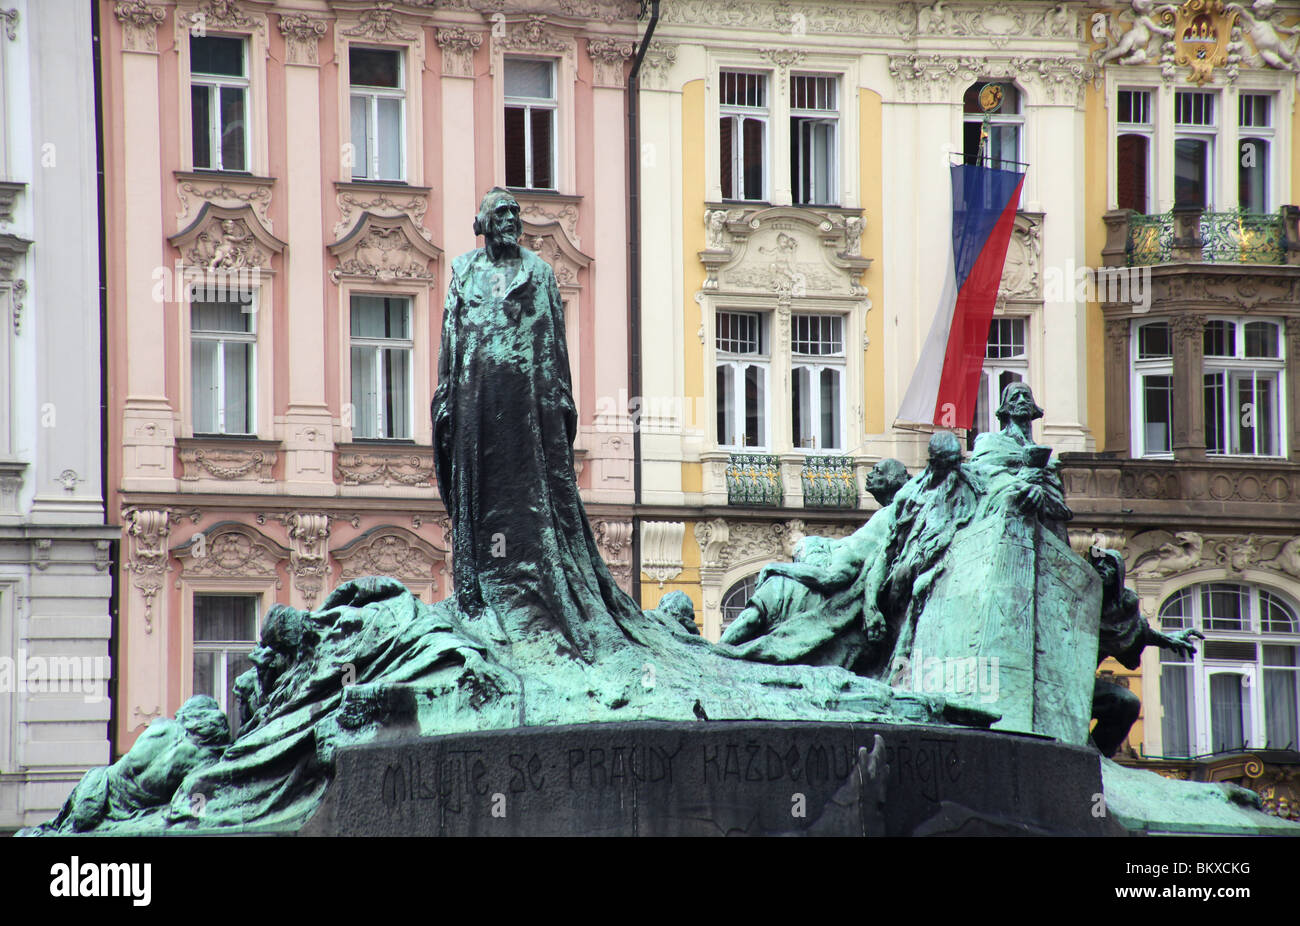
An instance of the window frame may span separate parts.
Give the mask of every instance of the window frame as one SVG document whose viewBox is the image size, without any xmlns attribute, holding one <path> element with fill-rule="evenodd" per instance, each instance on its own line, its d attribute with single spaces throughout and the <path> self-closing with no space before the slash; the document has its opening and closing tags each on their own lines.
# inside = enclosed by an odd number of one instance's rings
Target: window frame
<svg viewBox="0 0 1300 926">
<path fill-rule="evenodd" d="M 790 354 L 789 396 L 791 408 L 791 441 L 793 452 L 811 455 L 845 453 L 848 445 L 847 432 L 848 338 L 849 321 L 843 313 L 820 311 L 792 312 L 790 320 L 792 331 Z M 840 350 L 834 354 L 802 354 L 796 351 L 793 331 L 795 320 L 801 317 L 815 317 L 837 319 L 840 327 Z M 822 447 L 820 375 L 823 370 L 835 371 L 839 377 L 837 418 L 838 424 L 838 441 L 835 447 Z M 810 383 L 810 411 L 814 441 L 811 447 L 801 446 L 794 438 L 794 379 L 798 369 L 809 369 Z"/>
<path fill-rule="evenodd" d="M 217 690 L 209 695 L 215 699 L 230 722 L 232 734 L 236 734 L 239 726 L 238 703 L 226 703 L 234 679 L 228 677 L 228 657 L 233 654 L 251 654 L 259 645 L 262 620 L 265 609 L 264 596 L 250 591 L 215 591 L 203 589 L 187 589 L 188 605 L 189 657 L 187 661 L 188 673 L 188 689 L 191 698 L 195 693 L 194 663 L 197 656 L 202 653 L 220 654 L 226 657 L 220 660 L 213 687 Z M 198 596 L 250 599 L 253 603 L 254 621 L 252 641 L 199 641 L 196 634 L 197 600 Z"/>
<path fill-rule="evenodd" d="M 415 299 L 406 293 L 388 293 L 353 290 L 348 293 L 348 319 L 349 399 L 354 409 L 351 427 L 353 441 L 414 443 L 415 425 Z M 355 394 L 356 384 L 352 356 L 358 347 L 374 349 L 377 354 L 385 350 L 403 350 L 407 352 L 407 373 L 405 386 L 407 395 L 407 414 L 405 423 L 406 438 L 381 434 L 377 436 L 364 436 L 356 434 L 357 428 Z M 356 297 L 368 297 L 402 300 L 405 305 L 408 337 L 403 339 L 387 338 L 359 337 L 351 333 L 351 308 Z M 383 396 L 383 363 L 376 362 L 375 369 L 377 378 L 376 395 Z M 376 416 L 379 431 L 384 431 L 384 420 L 381 403 L 377 403 Z"/>
<path fill-rule="evenodd" d="M 1287 344 L 1284 319 L 1276 317 L 1262 317 L 1211 315 L 1204 318 L 1206 328 L 1211 322 L 1220 321 L 1234 325 L 1234 357 L 1202 356 L 1200 385 L 1205 390 L 1205 378 L 1214 373 L 1225 373 L 1225 385 L 1224 420 L 1220 423 L 1224 428 L 1226 447 L 1232 447 L 1228 436 L 1231 432 L 1230 412 L 1233 375 L 1249 371 L 1258 375 L 1261 371 L 1275 378 L 1273 426 L 1276 437 L 1277 451 L 1271 454 L 1249 453 L 1212 450 L 1208 445 L 1209 437 L 1207 428 L 1207 457 L 1273 460 L 1287 458 L 1287 426 L 1290 411 L 1287 406 Z M 1245 356 L 1245 328 L 1247 324 L 1260 322 L 1275 325 L 1279 356 L 1275 358 L 1251 358 Z M 1254 440 L 1258 447 L 1258 428 L 1254 428 Z"/>
<path fill-rule="evenodd" d="M 1265 187 L 1264 209 L 1256 214 L 1268 214 L 1276 212 L 1279 208 L 1278 185 L 1279 164 L 1278 155 L 1280 93 L 1244 87 L 1237 95 L 1236 131 L 1236 204 L 1243 211 L 1240 175 L 1242 169 L 1241 158 L 1241 145 L 1248 139 L 1258 139 L 1268 144 L 1268 160 L 1262 176 Z M 1244 126 L 1241 119 L 1241 99 L 1246 96 L 1263 97 L 1268 101 L 1268 126 Z"/>
<path fill-rule="evenodd" d="M 1276 588 L 1228 576 L 1222 579 L 1204 579 L 1175 589 L 1165 595 L 1157 611 L 1157 623 L 1162 631 L 1193 628 L 1203 632 L 1207 639 L 1199 642 L 1193 657 L 1182 657 L 1161 649 L 1157 662 L 1159 682 L 1166 666 L 1186 667 L 1189 673 L 1187 686 L 1190 699 L 1187 735 L 1191 757 L 1214 755 L 1211 678 L 1216 675 L 1237 674 L 1248 680 L 1243 685 L 1249 692 L 1249 735 L 1243 749 L 1284 748 L 1285 744 L 1271 745 L 1267 743 L 1268 707 L 1264 672 L 1292 669 L 1292 667 L 1267 665 L 1264 646 L 1294 647 L 1300 663 L 1300 608 L 1291 596 Z M 1245 629 L 1227 630 L 1207 629 L 1203 603 L 1203 591 L 1212 586 L 1234 587 L 1248 591 L 1248 624 Z M 1263 630 L 1263 595 L 1268 595 L 1290 610 L 1296 629 L 1289 631 Z M 1205 655 L 1205 644 L 1215 642 L 1252 644 L 1255 650 L 1253 661 Z M 1163 613 L 1170 603 L 1185 594 L 1191 605 L 1176 627 Z M 1160 724 L 1161 752 L 1170 758 L 1165 714 L 1166 706 L 1162 699 Z M 1297 707 L 1300 711 L 1300 666 L 1295 667 Z M 1300 748 L 1300 743 L 1293 743 L 1291 748 Z"/>
<path fill-rule="evenodd" d="M 995 413 L 1000 404 L 1002 387 L 998 385 L 1004 372 L 1019 375 L 1021 382 L 1030 383 L 1031 337 L 1031 316 L 1019 314 L 995 314 L 990 323 L 990 337 L 993 325 L 1000 321 L 1019 322 L 1022 326 L 1022 351 L 1018 356 L 993 358 L 988 356 L 990 340 L 986 337 L 986 350 L 981 369 L 981 387 L 987 388 L 987 418 L 983 423 L 971 422 L 985 426 L 971 429 L 972 433 L 968 435 L 968 443 L 973 447 L 974 438 L 979 434 L 1001 430 Z M 976 415 L 979 410 L 977 392 Z"/>
<path fill-rule="evenodd" d="M 186 334 L 189 410 L 188 420 L 192 436 L 200 438 L 235 438 L 256 439 L 262 418 L 260 414 L 260 366 L 263 352 L 260 348 L 260 287 L 247 291 L 250 296 L 249 308 L 241 313 L 249 317 L 249 332 L 195 331 L 192 324 L 194 303 L 209 301 L 195 298 L 196 283 L 186 287 L 187 297 L 185 304 Z M 224 362 L 225 346 L 227 342 L 251 344 L 251 356 L 248 363 L 249 381 L 247 388 L 247 401 L 249 429 L 244 432 L 225 431 L 225 367 Z M 199 402 L 195 393 L 195 373 L 193 359 L 193 347 L 196 340 L 217 342 L 217 398 L 216 419 L 220 431 L 198 431 L 196 427 Z"/>
<path fill-rule="evenodd" d="M 840 178 L 843 163 L 840 125 L 842 121 L 843 95 L 841 75 L 833 73 L 809 72 L 792 72 L 789 77 L 792 95 L 796 80 L 801 78 L 824 79 L 831 81 L 834 98 L 834 108 L 826 110 L 796 108 L 791 101 L 789 107 L 788 120 L 791 148 L 800 141 L 796 138 L 796 122 L 829 125 L 831 131 L 830 154 L 831 163 L 826 180 L 830 195 L 823 201 L 810 197 L 801 201 L 797 188 L 796 173 L 797 158 L 792 157 L 790 166 L 792 203 L 797 206 L 812 207 L 837 207 L 840 200 Z"/>
<path fill-rule="evenodd" d="M 339 132 L 338 180 L 342 182 L 386 184 L 402 184 L 419 187 L 424 181 L 423 76 L 426 56 L 425 29 L 413 29 L 410 34 L 391 30 L 383 36 L 382 41 L 363 37 L 368 25 L 361 19 L 365 10 L 337 10 L 333 31 L 333 50 L 338 69 L 336 96 Z M 341 142 L 350 141 L 351 109 L 351 81 L 350 48 L 354 45 L 359 47 L 400 52 L 405 98 L 403 109 L 403 181 L 352 178 L 354 151 Z"/>
<path fill-rule="evenodd" d="M 1159 95 L 1153 88 L 1147 87 L 1121 85 L 1116 92 L 1115 117 L 1113 121 L 1114 133 L 1114 153 L 1116 165 L 1114 176 L 1116 204 L 1119 198 L 1119 141 L 1122 136 L 1134 136 L 1144 138 L 1147 146 L 1146 175 L 1144 179 L 1146 194 L 1146 207 L 1140 214 L 1151 214 L 1158 197 L 1155 183 L 1156 175 L 1155 164 L 1157 157 L 1157 130 L 1159 106 Z M 1119 122 L 1119 97 L 1121 93 L 1145 94 L 1147 105 L 1147 121 L 1139 122 Z"/>
<path fill-rule="evenodd" d="M 371 182 L 406 183 L 408 171 L 408 85 L 407 62 L 409 51 L 406 47 L 395 47 L 355 42 L 347 44 L 349 59 L 347 83 L 349 140 L 353 147 L 352 167 L 347 179 L 351 182 Z M 400 83 L 397 89 L 358 84 L 351 78 L 350 55 L 353 48 L 364 50 L 388 52 L 397 55 L 397 71 Z M 380 159 L 378 107 L 380 99 L 396 99 L 401 103 L 397 145 L 399 166 L 397 177 L 381 177 Z M 353 101 L 357 96 L 367 99 L 366 112 L 367 128 L 366 149 L 368 162 L 365 175 L 356 176 L 356 145 L 351 135 L 351 116 Z"/>
<path fill-rule="evenodd" d="M 1173 406 L 1172 402 L 1173 374 L 1172 318 L 1156 317 L 1133 321 L 1130 328 L 1128 374 L 1130 381 L 1130 391 L 1131 453 L 1134 458 L 1159 459 L 1173 459 Z M 1169 376 L 1171 389 L 1170 424 L 1168 439 L 1169 451 L 1148 452 L 1146 445 L 1145 414 L 1143 380 L 1149 376 Z M 1143 327 L 1161 325 L 1169 327 L 1170 354 L 1144 359 L 1140 358 L 1140 332 Z"/>
<path fill-rule="evenodd" d="M 713 436 L 719 449 L 735 453 L 769 453 L 774 442 L 772 421 L 773 365 L 772 329 L 774 321 L 771 312 L 745 307 L 719 308 L 713 319 L 714 376 L 713 383 L 716 394 L 717 371 L 725 366 L 733 369 L 732 398 L 735 403 L 736 435 L 742 442 L 738 444 L 717 442 L 717 416 L 722 408 L 723 396 L 714 394 Z M 752 353 L 720 350 L 717 337 L 717 318 L 723 312 L 731 314 L 757 316 L 759 325 L 758 350 Z M 743 443 L 745 435 L 745 367 L 754 366 L 763 371 L 763 395 L 760 409 L 762 434 L 759 443 L 751 445 Z"/>
<path fill-rule="evenodd" d="M 963 90 L 962 109 L 962 159 L 964 163 L 981 163 L 987 167 L 992 166 L 993 159 L 987 151 L 982 162 L 974 155 L 965 155 L 965 127 L 971 124 L 982 125 L 984 117 L 983 113 L 966 113 L 964 107 L 965 94 L 973 87 L 980 88 L 989 83 L 1005 85 L 1015 90 L 1016 96 L 1017 108 L 1013 113 L 1000 112 L 989 116 L 990 126 L 1012 127 L 1016 129 L 1015 168 L 1019 168 L 1025 161 L 1027 121 L 1025 109 L 1027 105 L 1025 90 L 1009 77 L 986 77 L 977 80 Z M 998 161 L 1000 165 L 1008 163 L 999 156 Z"/>
<path fill-rule="evenodd" d="M 222 173 L 253 174 L 254 127 L 252 81 L 252 39 L 248 34 L 212 32 L 199 37 L 187 34 L 186 52 L 191 61 L 188 68 L 188 90 L 191 97 L 187 108 L 190 124 L 190 144 L 187 149 L 191 168 L 195 171 Z M 227 38 L 240 40 L 242 77 L 194 72 L 190 51 L 190 41 L 195 38 Z M 222 89 L 240 89 L 244 98 L 244 167 L 230 169 L 223 164 L 222 125 L 220 107 Z M 199 128 L 193 124 L 192 92 L 195 87 L 208 88 L 209 122 L 207 129 L 210 157 L 215 162 L 203 167 L 194 162 L 194 140 Z"/>
<path fill-rule="evenodd" d="M 752 198 L 727 196 L 724 189 L 721 197 L 724 202 L 735 203 L 771 203 L 773 168 L 772 112 L 774 99 L 772 75 L 770 71 L 732 67 L 725 67 L 719 70 L 719 87 L 726 75 L 743 75 L 761 78 L 766 106 L 756 107 L 723 103 L 720 92 L 718 97 L 719 155 L 717 160 L 719 183 L 721 187 L 721 137 L 722 133 L 721 119 L 732 118 L 731 139 L 733 185 L 738 179 L 743 189 L 744 165 L 743 121 L 753 119 L 763 126 L 762 161 L 762 176 L 760 197 Z"/>
<path fill-rule="evenodd" d="M 510 189 L 531 192 L 559 192 L 559 147 L 560 68 L 558 60 L 552 57 L 523 54 L 502 55 L 502 92 L 501 125 L 503 144 L 504 148 L 509 148 L 509 141 L 506 137 L 505 113 L 508 108 L 522 108 L 524 112 L 525 174 L 526 184 L 522 186 L 506 184 L 503 168 L 503 184 Z M 550 65 L 552 93 L 551 98 L 511 97 L 505 94 L 505 69 L 510 61 L 523 61 L 542 62 Z M 551 159 L 553 184 L 549 186 L 537 186 L 534 181 L 534 151 L 531 116 L 534 110 L 546 111 L 550 114 Z"/>
<path fill-rule="evenodd" d="M 1205 169 L 1206 187 L 1203 207 L 1205 211 L 1216 211 L 1222 198 L 1220 190 L 1220 158 L 1223 145 L 1224 113 L 1224 95 L 1216 90 L 1178 88 L 1174 92 L 1174 111 L 1172 115 L 1172 160 L 1174 189 L 1172 202 L 1177 207 L 1177 145 L 1180 140 L 1198 140 L 1206 142 L 1206 162 Z M 1191 99 L 1200 98 L 1210 101 L 1213 112 L 1211 122 L 1207 125 L 1178 122 L 1179 100 L 1184 97 Z"/>
</svg>

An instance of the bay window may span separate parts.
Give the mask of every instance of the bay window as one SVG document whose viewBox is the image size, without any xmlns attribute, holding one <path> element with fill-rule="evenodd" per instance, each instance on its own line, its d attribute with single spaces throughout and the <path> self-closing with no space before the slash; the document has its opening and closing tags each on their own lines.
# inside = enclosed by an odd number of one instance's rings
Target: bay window
<svg viewBox="0 0 1300 926">
<path fill-rule="evenodd" d="M 1282 455 L 1281 434 L 1281 415 L 1283 360 L 1279 322 L 1262 320 L 1211 319 L 1206 323 L 1203 338 L 1203 367 L 1206 449 L 1210 454 L 1274 457 Z"/>
</svg>

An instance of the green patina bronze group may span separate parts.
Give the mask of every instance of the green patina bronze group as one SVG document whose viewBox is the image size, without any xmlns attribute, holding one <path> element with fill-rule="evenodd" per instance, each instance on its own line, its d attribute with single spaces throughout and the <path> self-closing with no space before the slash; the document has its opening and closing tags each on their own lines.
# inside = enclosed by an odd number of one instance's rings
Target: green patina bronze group
<svg viewBox="0 0 1300 926">
<path fill-rule="evenodd" d="M 1070 514 L 1051 450 L 1032 441 L 1031 422 L 1042 415 L 1025 383 L 1011 384 L 1000 399 L 1000 431 L 980 435 L 968 460 L 953 433 L 934 433 L 925 470 L 911 478 L 896 459 L 875 464 L 866 486 L 882 507 L 846 539 L 804 538 L 792 562 L 765 567 L 751 601 L 716 645 L 699 636 L 689 598 L 674 592 L 646 612 L 618 587 L 600 556 L 574 477 L 573 444 L 577 429 L 559 288 L 549 265 L 521 245 L 519 203 L 499 187 L 485 195 L 473 226 L 486 245 L 454 260 L 445 305 L 438 382 L 432 405 L 438 486 L 451 523 L 455 595 L 432 605 L 415 599 L 397 580 L 376 576 L 342 584 L 313 612 L 276 605 L 264 617 L 253 669 L 236 682 L 241 717 L 236 737 L 213 699 L 196 695 L 171 718 L 154 721 L 115 765 L 89 771 L 55 819 L 26 833 L 292 830 L 321 804 L 338 748 L 399 738 L 544 725 L 645 720 L 789 720 L 964 725 L 1047 735 L 1073 745 L 1085 745 L 1095 709 L 1098 748 L 1112 753 L 1132 723 L 1132 703 L 1093 680 L 1097 663 L 1109 654 L 1130 665 L 1148 642 L 1185 651 L 1192 636 L 1169 637 L 1150 629 L 1123 583 L 1122 558 L 1105 550 L 1091 564 L 1070 550 L 1064 529 Z M 992 688 L 940 672 L 942 686 L 929 683 L 932 662 L 972 661 L 997 673 Z"/>
</svg>

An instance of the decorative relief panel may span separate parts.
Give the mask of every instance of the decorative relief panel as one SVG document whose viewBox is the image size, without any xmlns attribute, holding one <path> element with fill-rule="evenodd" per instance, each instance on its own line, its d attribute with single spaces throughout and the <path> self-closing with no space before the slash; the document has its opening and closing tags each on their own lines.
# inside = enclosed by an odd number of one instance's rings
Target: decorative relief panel
<svg viewBox="0 0 1300 926">
<path fill-rule="evenodd" d="M 566 59 L 570 67 L 576 67 L 576 38 L 568 31 L 569 27 L 550 21 L 546 15 L 538 13 L 527 14 L 521 19 L 518 14 L 508 13 L 504 15 L 504 32 L 493 35 L 494 46 L 503 53 L 557 55 Z"/>
<path fill-rule="evenodd" d="M 301 13 L 280 16 L 279 29 L 285 40 L 287 51 L 287 63 L 293 65 L 319 65 L 318 42 L 328 31 L 328 20 L 316 18 Z"/>
<path fill-rule="evenodd" d="M 282 588 L 277 572 L 277 564 L 290 556 L 290 550 L 250 526 L 238 522 L 224 521 L 211 526 L 171 551 L 182 564 L 183 575 L 187 578 L 241 578 L 274 579 L 276 589 Z"/>
<path fill-rule="evenodd" d="M 614 38 L 593 38 L 587 40 L 587 49 L 594 66 L 594 82 L 597 87 L 620 89 L 625 88 L 625 65 L 633 53 L 633 44 L 631 40 Z"/>
<path fill-rule="evenodd" d="M 1003 58 L 980 56 L 911 53 L 889 56 L 888 67 L 899 98 L 911 102 L 959 102 L 963 92 L 971 82 L 982 78 L 1014 80 L 1031 92 L 1031 102 L 1058 103 L 1076 105 L 1080 104 L 1083 85 L 1093 76 L 1094 68 L 1085 59 L 1067 55 L 1043 57 L 1019 56 Z"/>
<path fill-rule="evenodd" d="M 632 563 L 631 550 L 632 524 L 631 520 L 618 520 L 602 519 L 592 522 L 592 530 L 603 559 L 617 583 L 625 591 L 630 592 Z"/>
<path fill-rule="evenodd" d="M 705 210 L 706 250 L 698 254 L 709 273 L 703 288 L 750 292 L 781 297 L 820 296 L 860 297 L 867 295 L 858 278 L 872 261 L 861 256 L 860 248 L 863 220 L 858 216 L 789 207 L 730 208 L 720 207 Z"/>
<path fill-rule="evenodd" d="M 432 449 L 419 447 L 392 449 L 366 447 L 359 445 L 339 445 L 336 455 L 336 470 L 344 486 L 366 485 L 399 486 L 428 489 L 436 483 Z"/>
<path fill-rule="evenodd" d="M 545 225 L 538 225 L 526 220 L 522 222 L 523 230 L 521 244 L 536 253 L 551 266 L 562 291 L 572 291 L 580 288 L 579 272 L 590 265 L 592 258 L 577 249 L 560 224 L 552 222 Z"/>
<path fill-rule="evenodd" d="M 268 274 L 273 273 L 271 260 L 273 255 L 282 253 L 286 245 L 272 234 L 258 219 L 251 205 L 235 208 L 217 205 L 209 201 L 204 203 L 194 221 L 186 228 L 167 240 L 181 252 L 183 264 L 210 272 L 254 271 Z"/>
<path fill-rule="evenodd" d="M 169 512 L 164 509 L 128 509 L 123 514 L 128 542 L 128 554 L 124 568 L 132 575 L 132 585 L 143 595 L 145 632 L 151 634 L 153 630 L 154 602 L 163 585 L 165 574 L 168 568 L 167 537 L 170 530 Z"/>
<path fill-rule="evenodd" d="M 273 228 L 269 213 L 274 180 L 270 178 L 248 178 L 224 176 L 218 178 L 198 173 L 176 172 L 177 194 L 182 209 L 176 214 L 177 228 L 185 228 L 195 220 L 204 204 L 209 203 L 235 211 L 245 206 L 251 207 L 257 219 L 268 232 Z"/>
<path fill-rule="evenodd" d="M 179 457 L 182 465 L 182 482 L 193 482 L 201 480 L 274 482 L 273 470 L 278 457 L 278 445 L 273 442 L 214 440 L 195 439 L 180 439 L 177 443 Z"/>
<path fill-rule="evenodd" d="M 1004 307 L 1008 301 L 1022 301 L 1041 302 L 1043 297 L 1041 269 L 1042 242 L 1041 237 L 1042 216 L 1020 213 L 1016 217 L 1009 243 L 998 295 L 998 308 Z"/>
<path fill-rule="evenodd" d="M 25 190 L 25 184 L 17 182 L 0 180 L 0 223 L 12 223 L 14 219 L 15 209 L 18 196 Z"/>
<path fill-rule="evenodd" d="M 345 581 L 369 575 L 385 575 L 414 584 L 433 581 L 435 594 L 438 587 L 434 568 L 443 563 L 445 552 L 409 530 L 394 526 L 385 526 L 371 529 L 342 547 L 331 551 L 332 557 L 341 564 L 341 579 Z"/>
<path fill-rule="evenodd" d="M 657 581 L 661 590 L 665 582 L 679 576 L 684 567 L 682 546 L 684 538 L 685 524 L 680 522 L 641 521 L 641 568 L 644 573 Z"/>
<path fill-rule="evenodd" d="M 342 279 L 367 280 L 384 283 L 403 280 L 434 282 L 436 275 L 429 265 L 439 260 L 443 252 L 423 237 L 418 227 L 407 214 L 385 217 L 366 210 L 354 229 L 345 237 L 327 248 L 339 260 L 338 266 L 329 273 L 335 284 Z"/>
<path fill-rule="evenodd" d="M 426 241 L 432 242 L 432 234 L 423 224 L 429 203 L 430 188 L 424 187 L 405 187 L 398 189 L 378 188 L 369 184 L 336 182 L 336 200 L 341 217 L 334 227 L 335 238 L 342 238 L 357 225 L 358 215 L 368 212 L 382 218 L 408 217 L 421 235 Z"/>
<path fill-rule="evenodd" d="M 575 249 L 580 248 L 581 242 L 577 232 L 577 228 L 580 212 L 581 197 L 555 194 L 539 195 L 520 190 L 514 194 L 520 205 L 521 219 L 536 226 L 545 226 L 552 223 L 558 224 Z"/>
<path fill-rule="evenodd" d="M 325 581 L 329 578 L 329 567 L 327 559 L 325 544 L 330 532 L 329 516 L 317 513 L 295 512 L 282 518 L 290 540 L 289 572 L 293 578 L 293 584 L 299 591 L 308 607 L 313 607 Z"/>
<path fill-rule="evenodd" d="M 442 52 L 442 72 L 444 76 L 474 78 L 474 68 L 473 63 L 474 53 L 481 47 L 483 39 L 481 33 L 466 30 L 459 25 L 444 29 L 439 29 L 436 34 L 436 40 Z"/>
<path fill-rule="evenodd" d="M 114 6 L 114 16 L 122 26 L 123 34 L 123 46 L 125 51 L 146 52 L 157 52 L 157 28 L 166 19 L 166 9 L 163 5 L 149 3 L 144 0 L 119 0 Z"/>
<path fill-rule="evenodd" d="M 389 0 L 381 0 L 370 8 L 362 10 L 357 23 L 341 30 L 345 36 L 383 41 L 419 41 L 420 35 L 418 30 L 407 26 L 400 15 L 393 10 L 394 3 Z"/>
<path fill-rule="evenodd" d="M 669 75 L 677 60 L 677 49 L 675 45 L 656 40 L 652 40 L 642 61 L 641 69 L 638 74 L 638 82 L 641 89 L 654 90 L 669 90 Z"/>
<path fill-rule="evenodd" d="M 1131 539 L 1124 552 L 1130 573 L 1136 577 L 1159 578 L 1205 568 L 1222 568 L 1231 573 L 1239 573 L 1249 568 L 1278 572 L 1300 579 L 1300 536 L 1281 537 L 1258 534 L 1240 535 L 1205 535 L 1192 531 L 1171 532 L 1156 530 L 1141 533 Z"/>
</svg>

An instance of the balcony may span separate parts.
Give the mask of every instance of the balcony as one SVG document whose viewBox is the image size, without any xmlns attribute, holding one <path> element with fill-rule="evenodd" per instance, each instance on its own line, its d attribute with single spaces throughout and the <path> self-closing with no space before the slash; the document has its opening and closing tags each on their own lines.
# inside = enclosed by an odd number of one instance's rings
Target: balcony
<svg viewBox="0 0 1300 926">
<path fill-rule="evenodd" d="M 1149 266 L 1173 263 L 1300 265 L 1300 208 L 1289 204 L 1273 214 L 1239 212 L 1209 212 L 1196 207 L 1178 207 L 1165 214 L 1144 215 L 1128 210 L 1117 210 L 1106 214 L 1107 240 L 1102 259 L 1107 266 Z"/>
<path fill-rule="evenodd" d="M 801 472 L 804 506 L 811 508 L 853 509 L 858 507 L 859 494 L 856 476 L 856 467 L 854 459 L 848 456 L 810 456 L 805 459 Z"/>
<path fill-rule="evenodd" d="M 1240 457 L 1210 457 L 1201 461 L 1131 458 L 1109 453 L 1063 453 L 1060 458 L 1067 503 L 1076 514 L 1071 528 L 1104 528 L 1141 527 L 1153 523 L 1194 525 L 1213 521 L 1228 529 L 1239 528 L 1257 530 L 1273 527 L 1294 531 L 1297 506 L 1300 501 L 1300 466 L 1281 459 L 1255 459 Z"/>
<path fill-rule="evenodd" d="M 726 478 L 728 505 L 750 507 L 780 507 L 783 502 L 781 463 L 779 456 L 760 454 L 731 454 L 727 465 Z"/>
</svg>

